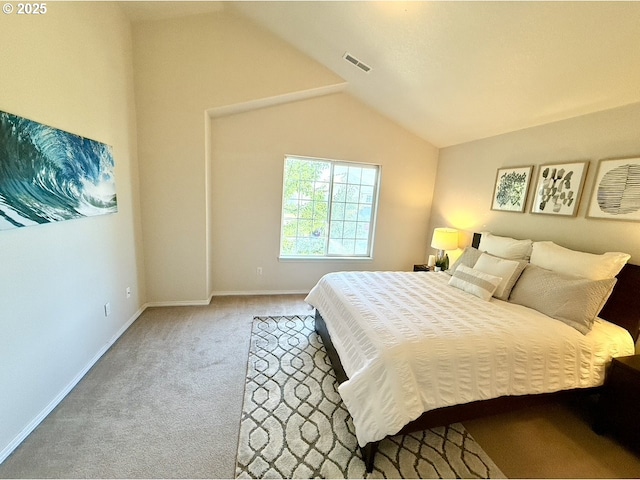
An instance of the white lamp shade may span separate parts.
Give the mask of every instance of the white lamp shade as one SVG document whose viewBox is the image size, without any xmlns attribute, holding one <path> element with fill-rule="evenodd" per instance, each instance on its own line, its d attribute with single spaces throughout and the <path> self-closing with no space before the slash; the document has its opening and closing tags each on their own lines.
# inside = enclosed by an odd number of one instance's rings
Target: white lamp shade
<svg viewBox="0 0 640 480">
<path fill-rule="evenodd" d="M 431 247 L 440 250 L 454 250 L 458 248 L 458 230 L 451 228 L 435 228 L 434 231 L 431 243 Z"/>
</svg>

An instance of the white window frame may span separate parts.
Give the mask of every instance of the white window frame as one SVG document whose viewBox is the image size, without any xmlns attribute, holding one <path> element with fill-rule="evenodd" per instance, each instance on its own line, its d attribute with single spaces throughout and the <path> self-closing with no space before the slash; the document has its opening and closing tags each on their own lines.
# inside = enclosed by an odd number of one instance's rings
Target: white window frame
<svg viewBox="0 0 640 480">
<path fill-rule="evenodd" d="M 374 243 L 377 220 L 378 205 L 382 166 L 371 163 L 348 161 L 314 157 L 295 155 L 285 155 L 283 166 L 283 185 L 282 189 L 279 256 L 279 260 L 308 260 L 315 261 L 338 260 L 373 260 Z M 288 159 L 292 159 L 312 161 L 317 161 L 329 163 L 331 167 L 328 198 L 329 198 L 329 209 L 327 223 L 327 234 L 325 246 L 325 253 L 322 255 L 290 255 L 282 253 L 284 236 L 283 231 L 285 216 L 284 204 L 286 200 L 284 197 L 286 180 L 285 176 L 286 172 L 286 164 Z M 328 244 L 331 238 L 331 213 L 333 206 L 333 194 L 334 180 L 333 182 L 334 168 L 337 166 L 376 167 L 376 178 L 373 186 L 373 190 L 371 212 L 371 218 L 369 226 L 368 245 L 367 253 L 362 255 L 352 254 L 343 254 L 329 253 L 329 248 Z"/>
</svg>

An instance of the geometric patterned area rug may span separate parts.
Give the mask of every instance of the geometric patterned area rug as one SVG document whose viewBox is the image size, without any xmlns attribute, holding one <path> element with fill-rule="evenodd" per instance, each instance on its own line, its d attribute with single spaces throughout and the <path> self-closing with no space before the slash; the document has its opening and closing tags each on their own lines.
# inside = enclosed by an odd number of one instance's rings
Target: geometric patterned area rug
<svg viewBox="0 0 640 480">
<path fill-rule="evenodd" d="M 389 437 L 380 442 L 372 474 L 367 474 L 361 457 L 350 416 L 338 393 L 336 378 L 320 338 L 314 330 L 314 318 L 310 316 L 289 316 L 285 317 L 254 317 L 236 466 L 236 478 L 505 478 L 502 473 L 460 423 L 412 434 Z"/>
</svg>

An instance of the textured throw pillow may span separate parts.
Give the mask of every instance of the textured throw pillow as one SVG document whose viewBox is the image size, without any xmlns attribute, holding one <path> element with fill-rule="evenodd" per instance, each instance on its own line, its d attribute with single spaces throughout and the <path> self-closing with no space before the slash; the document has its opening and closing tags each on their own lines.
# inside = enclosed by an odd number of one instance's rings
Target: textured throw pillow
<svg viewBox="0 0 640 480">
<path fill-rule="evenodd" d="M 531 257 L 532 244 L 532 240 L 519 240 L 508 237 L 497 236 L 483 231 L 482 233 L 478 249 L 495 256 L 507 259 L 512 259 L 518 260 L 520 259 L 527 260 Z"/>
<path fill-rule="evenodd" d="M 502 300 L 508 300 L 510 293 L 527 264 L 526 260 L 507 260 L 490 255 L 486 253 L 482 253 L 473 267 L 476 270 L 502 278 L 503 279 L 492 296 Z"/>
<path fill-rule="evenodd" d="M 584 334 L 588 333 L 591 329 L 595 318 L 603 306 L 606 298 L 616 282 L 616 278 L 599 280 L 592 280 L 551 271 L 529 264 L 523 272 L 513 289 L 509 301 L 518 304 L 531 308 L 563 322 Z"/>
<path fill-rule="evenodd" d="M 461 255 L 449 269 L 445 271 L 445 272 L 452 276 L 455 271 L 460 265 L 464 265 L 470 268 L 472 268 L 480 257 L 482 253 L 477 249 L 473 247 L 466 247 Z"/>
<path fill-rule="evenodd" d="M 502 278 L 487 274 L 465 266 L 460 264 L 449 281 L 449 285 L 455 287 L 473 295 L 486 301 L 490 300 L 491 297 L 502 280 Z"/>
<path fill-rule="evenodd" d="M 577 251 L 566 248 L 549 241 L 534 242 L 531 257 L 531 263 L 540 267 L 562 273 L 584 277 L 593 280 L 612 278 L 617 275 L 630 258 L 628 254 L 617 252 L 608 252 L 600 255 Z"/>
</svg>

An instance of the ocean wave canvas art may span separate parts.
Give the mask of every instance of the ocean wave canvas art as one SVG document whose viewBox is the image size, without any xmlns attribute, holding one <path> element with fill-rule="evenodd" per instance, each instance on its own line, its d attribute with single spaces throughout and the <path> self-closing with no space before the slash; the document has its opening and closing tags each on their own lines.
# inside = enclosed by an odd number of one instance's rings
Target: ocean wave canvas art
<svg viewBox="0 0 640 480">
<path fill-rule="evenodd" d="M 22 227 L 117 212 L 117 201 L 114 174 L 114 162 L 111 146 L 15 115 L 0 111 L 0 230 Z"/>
</svg>

